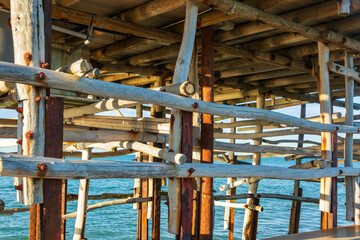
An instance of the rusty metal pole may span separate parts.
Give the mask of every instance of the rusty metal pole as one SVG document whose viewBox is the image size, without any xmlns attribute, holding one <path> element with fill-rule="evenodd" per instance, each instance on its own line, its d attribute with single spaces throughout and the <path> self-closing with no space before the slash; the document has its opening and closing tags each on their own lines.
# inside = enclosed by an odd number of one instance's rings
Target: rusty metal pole
<svg viewBox="0 0 360 240">
<path fill-rule="evenodd" d="M 180 235 L 180 239 L 189 240 L 192 238 L 192 226 L 193 204 L 193 178 L 182 178 L 181 195 L 181 210 Z M 182 113 L 182 124 L 181 147 L 181 152 L 186 155 L 187 159 L 187 163 L 192 163 L 193 139 L 193 118 L 192 113 L 184 111 Z M 190 168 L 188 171 L 190 177 L 194 170 Z"/>
<path fill-rule="evenodd" d="M 63 180 L 53 179 L 44 179 L 44 202 L 38 207 L 40 215 L 38 217 L 40 220 L 41 238 L 37 238 L 42 240 L 51 239 L 62 239 L 64 231 L 62 225 L 63 203 L 66 202 L 65 196 L 62 192 L 63 186 Z M 47 97 L 46 102 L 45 131 L 45 156 L 47 157 L 62 158 L 63 150 L 63 119 L 64 99 L 55 97 Z"/>
<path fill-rule="evenodd" d="M 202 43 L 201 64 L 201 84 L 202 101 L 213 102 L 214 98 L 214 58 L 213 37 L 214 31 L 212 27 L 208 27 L 201 30 Z M 213 178 L 202 178 L 200 190 L 200 224 L 199 239 L 212 239 L 213 235 L 213 201 Z M 201 148 L 201 163 L 213 164 L 213 159 L 214 123 L 212 115 L 202 114 L 201 119 L 201 138 L 200 142 Z"/>
</svg>

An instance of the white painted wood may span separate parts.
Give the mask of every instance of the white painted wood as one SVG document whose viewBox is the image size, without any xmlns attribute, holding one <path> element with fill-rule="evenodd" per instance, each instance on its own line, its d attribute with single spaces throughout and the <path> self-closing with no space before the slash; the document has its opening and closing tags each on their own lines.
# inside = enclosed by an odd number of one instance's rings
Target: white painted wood
<svg viewBox="0 0 360 240">
<path fill-rule="evenodd" d="M 22 131 L 23 133 L 22 124 L 23 126 L 22 117 L 22 113 L 20 112 L 18 112 L 17 127 L 17 135 L 16 139 L 17 147 L 17 153 L 18 155 L 22 155 L 22 143 L 21 145 L 22 137 Z M 16 190 L 17 200 L 19 203 L 24 204 L 23 190 Z M 18 177 L 14 178 L 14 187 L 23 185 L 23 180 L 24 179 Z M 20 109 L 23 107 L 22 102 L 19 102 L 18 107 Z"/>
<path fill-rule="evenodd" d="M 310 180 L 318 178 L 341 176 L 357 176 L 360 172 L 360 168 L 342 167 L 336 167 L 320 169 L 289 169 L 282 167 L 243 165 L 234 165 L 216 164 L 216 165 L 196 163 L 186 163 L 182 165 L 177 165 L 169 163 L 149 163 L 123 162 L 99 160 L 86 161 L 70 159 L 60 159 L 44 157 L 22 156 L 7 154 L 0 154 L 0 176 L 35 177 L 39 176 L 38 164 L 45 163 L 48 167 L 48 171 L 41 177 L 46 178 L 59 179 L 63 178 L 70 179 L 89 179 L 112 178 L 167 178 L 208 177 L 256 177 L 295 180 Z M 195 170 L 192 174 L 188 173 L 191 168 Z"/>
<path fill-rule="evenodd" d="M 68 73 L 72 74 L 79 77 L 82 77 L 86 75 L 89 76 L 96 76 L 99 74 L 99 70 L 94 69 L 90 63 L 85 59 L 80 59 L 71 64 L 58 68 L 56 71 Z"/>
<path fill-rule="evenodd" d="M 327 124 L 332 124 L 331 113 L 331 102 L 330 87 L 328 66 L 329 58 L 329 50 L 328 46 L 323 43 L 318 42 L 318 50 L 319 72 L 319 79 L 318 88 L 320 104 L 320 114 L 321 122 Z M 324 212 L 331 212 L 331 190 L 332 182 L 330 178 L 322 178 L 320 185 L 320 198 L 319 209 Z M 321 153 L 322 159 L 331 163 L 332 159 L 332 137 L 331 133 L 327 132 L 321 132 Z"/>
<path fill-rule="evenodd" d="M 142 189 L 141 178 L 135 178 L 134 181 L 134 197 L 136 198 L 140 197 L 140 196 Z M 136 108 L 136 117 L 142 117 L 143 115 L 143 105 L 137 105 Z M 140 152 L 136 152 L 136 156 L 135 161 L 138 162 L 142 162 L 142 156 Z M 133 205 L 133 209 L 140 209 L 140 204 L 138 203 L 134 203 Z"/>
<path fill-rule="evenodd" d="M 360 73 L 358 72 L 352 68 L 344 66 L 341 65 L 333 62 L 329 62 L 328 65 L 329 71 L 331 71 L 333 72 L 347 77 L 358 82 L 360 82 L 360 77 L 359 75 Z"/>
<path fill-rule="evenodd" d="M 231 183 L 226 184 L 219 187 L 220 191 L 225 191 L 230 189 L 235 188 L 244 184 L 249 184 L 254 183 L 260 180 L 262 178 L 253 177 L 249 177 L 251 178 L 243 178 Z"/>
<path fill-rule="evenodd" d="M 257 206 L 253 204 L 247 204 L 231 203 L 218 201 L 214 201 L 214 205 L 216 206 L 220 206 L 232 208 L 240 208 L 253 210 L 261 212 L 263 211 L 263 208 L 261 206 Z"/>
<path fill-rule="evenodd" d="M 354 214 L 355 218 L 354 219 L 355 225 L 360 225 L 360 192 L 360 178 L 358 177 L 356 177 L 355 180 L 355 191 L 354 196 L 355 194 L 354 205 L 354 209 L 355 207 Z"/>
<path fill-rule="evenodd" d="M 7 81 L 25 82 L 29 84 L 66 90 L 82 92 L 99 96 L 106 97 L 122 98 L 131 101 L 137 101 L 140 103 L 153 104 L 170 107 L 186 111 L 196 112 L 222 116 L 245 118 L 265 120 L 281 123 L 291 126 L 300 127 L 320 131 L 326 131 L 342 133 L 357 133 L 358 129 L 350 126 L 334 125 L 317 123 L 279 113 L 261 109 L 226 105 L 200 101 L 167 93 L 155 91 L 147 89 L 100 81 L 95 79 L 85 78 L 79 78 L 67 74 L 44 69 L 41 70 L 48 76 L 45 80 L 40 82 L 33 79 L 35 74 L 40 70 L 36 68 L 26 67 L 0 62 L 0 77 Z"/>
<path fill-rule="evenodd" d="M 42 5 L 42 1 L 34 0 L 27 1 L 23 0 L 11 0 L 11 19 L 13 38 L 15 63 L 27 66 L 39 67 L 41 62 L 45 62 L 45 54 L 44 17 Z M 46 94 L 45 89 L 18 84 L 16 86 L 19 98 L 22 103 L 23 112 L 22 145 L 22 150 L 24 155 L 31 155 L 44 156 L 44 136 L 45 98 Z M 35 179 L 27 178 L 23 180 L 23 202 L 25 205 L 40 204 L 43 200 L 42 179 Z M 34 135 L 31 139 L 25 137 L 30 130 Z M 40 97 L 40 101 L 35 101 L 35 97 Z"/>
<path fill-rule="evenodd" d="M 75 222 L 75 226 L 73 240 L 80 240 L 85 238 L 85 230 L 87 214 L 88 197 L 89 187 L 89 180 L 87 179 L 80 179 L 79 189 L 78 200 L 77 209 L 77 213 Z M 91 149 L 87 149 L 82 151 L 82 160 L 90 160 L 91 158 Z"/>
</svg>

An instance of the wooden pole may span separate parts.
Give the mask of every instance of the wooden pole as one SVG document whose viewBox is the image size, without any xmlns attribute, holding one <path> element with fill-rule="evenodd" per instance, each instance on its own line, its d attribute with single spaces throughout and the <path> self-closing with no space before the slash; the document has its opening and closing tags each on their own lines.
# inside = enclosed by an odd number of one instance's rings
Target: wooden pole
<svg viewBox="0 0 360 240">
<path fill-rule="evenodd" d="M 354 120 L 353 106 L 354 104 L 354 80 L 345 75 L 345 103 L 346 107 L 345 122 L 346 125 L 353 126 Z M 346 186 L 345 184 L 346 192 L 346 220 L 350 221 L 354 221 L 354 190 L 355 192 L 354 177 L 345 177 Z M 346 167 L 353 167 L 353 134 L 346 134 L 344 144 L 344 156 L 345 160 L 344 165 Z M 353 57 L 352 53 L 345 51 L 345 67 L 352 69 L 354 68 Z"/>
<path fill-rule="evenodd" d="M 153 210 L 152 231 L 152 239 L 155 240 L 160 240 L 160 221 L 161 199 L 161 179 L 159 179 L 155 178 L 154 180 L 153 178 Z M 155 109 L 153 118 L 164 118 L 165 116 L 165 108 L 155 105 L 154 108 Z M 165 79 L 160 77 L 159 81 L 155 81 L 155 86 L 161 87 L 160 86 L 165 86 Z M 164 148 L 166 144 L 162 143 L 162 144 L 158 143 L 154 143 L 154 146 L 157 147 Z M 154 162 L 162 162 L 162 159 L 156 158 L 154 158 Z"/>
<path fill-rule="evenodd" d="M 88 197 L 89 187 L 89 180 L 87 179 L 81 179 L 80 181 L 79 188 L 78 201 L 77 208 L 77 212 L 75 224 L 75 228 L 74 233 L 73 240 L 80 240 L 85 238 L 85 230 L 87 214 Z M 90 160 L 91 158 L 91 149 L 84 149 L 82 153 L 82 160 Z"/>
<path fill-rule="evenodd" d="M 292 204 L 290 215 L 289 228 L 289 234 L 291 234 L 298 233 L 299 229 L 301 205 L 301 202 L 297 201 L 293 201 Z M 296 196 L 301 196 L 302 194 L 302 190 L 300 187 L 300 181 L 295 180 L 297 181 L 294 181 L 294 186 L 293 195 Z M 302 104 L 301 106 L 301 110 L 300 117 L 302 118 L 306 118 L 306 104 Z M 299 134 L 298 141 L 299 139 L 298 148 L 303 148 L 304 134 Z M 300 165 L 301 163 L 301 159 L 296 159 L 296 165 Z"/>
<path fill-rule="evenodd" d="M 193 201 L 193 178 L 182 178 L 181 195 L 181 210 L 180 233 L 180 239 L 188 240 L 192 239 Z M 182 129 L 181 148 L 181 152 L 187 156 L 187 163 L 192 163 L 193 141 L 193 117 L 191 112 L 182 111 Z M 191 174 L 191 171 L 188 173 Z"/>
<path fill-rule="evenodd" d="M 233 240 L 234 231 L 235 213 L 235 208 L 231 208 L 227 210 L 229 211 L 228 221 L 228 227 L 229 233 L 228 238 L 229 240 Z M 227 191 L 227 195 L 235 195 L 236 193 L 236 188 L 232 189 Z M 229 155 L 229 160 L 230 160 L 234 160 L 235 159 L 234 152 L 230 152 Z M 236 130 L 236 126 L 235 128 L 230 129 L 230 133 L 234 132 L 235 134 Z M 236 180 L 236 178 L 228 178 L 229 180 L 231 179 L 231 182 L 235 182 Z M 230 142 L 231 143 L 235 143 L 236 141 L 235 139 L 231 139 Z M 230 200 L 229 203 L 235 203 L 235 200 Z M 236 118 L 232 118 L 232 122 L 236 122 Z M 233 163 L 233 161 L 232 161 L 232 165 Z"/>
<path fill-rule="evenodd" d="M 137 239 L 140 240 L 142 235 L 141 234 L 142 227 L 141 229 L 142 223 L 142 211 L 141 204 L 139 203 L 134 203 L 133 206 L 134 209 L 138 209 L 137 222 Z M 141 197 L 142 189 L 141 179 L 139 178 L 135 178 L 134 181 L 134 197 L 137 198 Z M 138 105 L 137 107 L 136 105 L 136 117 L 142 117 L 142 105 Z M 137 152 L 136 155 L 136 162 L 142 162 L 142 156 L 140 152 Z"/>
<path fill-rule="evenodd" d="M 214 98 L 214 53 L 213 38 L 214 30 L 212 27 L 208 27 L 201 30 L 202 42 L 201 67 L 201 84 L 202 100 L 206 102 L 213 102 Z M 202 178 L 200 190 L 200 224 L 199 239 L 202 240 L 213 239 L 213 234 L 214 219 L 213 212 L 213 178 Z M 201 138 L 200 142 L 201 148 L 201 163 L 213 164 L 213 142 L 214 138 L 213 134 L 214 130 L 214 124 L 213 115 L 206 114 L 202 114 L 201 119 Z"/>
<path fill-rule="evenodd" d="M 43 5 L 41 1 L 33 1 L 11 0 L 11 18 L 14 47 L 14 53 L 15 63 L 23 65 L 40 67 L 40 63 L 45 61 L 45 56 L 44 45 L 45 41 L 44 24 L 44 18 Z M 45 102 L 46 90 L 39 88 L 17 84 L 17 90 L 19 98 L 22 103 L 23 120 L 22 125 L 22 149 L 24 155 L 31 155 L 44 156 L 45 138 L 44 133 Z M 40 208 L 37 204 L 43 203 L 43 183 L 42 179 L 25 178 L 22 183 L 23 189 L 23 204 L 30 205 L 30 218 L 29 239 L 41 238 L 41 221 L 38 215 Z"/>
<path fill-rule="evenodd" d="M 325 124 L 332 124 L 331 113 L 331 99 L 330 92 L 329 73 L 328 69 L 327 64 L 329 60 L 329 49 L 327 45 L 318 41 L 319 69 L 319 75 L 318 84 L 320 104 L 320 112 L 321 122 Z M 322 178 L 320 185 L 320 198 L 319 209 L 324 213 L 331 213 L 331 178 Z M 321 151 L 322 159 L 331 163 L 332 159 L 332 150 L 331 133 L 323 132 L 321 134 Z M 327 229 L 328 224 L 328 220 L 326 214 L 322 214 L 321 223 L 321 229 Z"/>
<path fill-rule="evenodd" d="M 44 179 L 43 183 L 44 185 L 44 190 L 43 192 L 44 200 L 43 204 L 39 204 L 40 212 L 39 216 L 41 223 L 40 227 L 41 231 L 41 239 L 65 239 L 65 222 L 61 218 L 64 213 L 65 215 L 66 205 L 66 189 L 64 189 L 65 181 L 67 180 L 55 179 Z M 47 157 L 62 158 L 63 152 L 63 117 L 64 102 L 63 98 L 51 97 L 46 97 L 45 136 L 45 156 Z"/>
<path fill-rule="evenodd" d="M 243 234 L 242 239 L 245 240 L 255 240 L 256 238 L 257 232 L 257 228 L 258 212 L 246 208 L 245 213 L 243 227 Z M 261 109 L 264 108 L 265 102 L 265 97 L 263 94 L 259 94 L 257 98 L 257 108 Z M 261 153 L 254 153 L 253 155 L 253 159 L 252 164 L 255 165 L 260 165 L 261 161 Z M 249 187 L 249 193 L 254 194 L 257 192 L 258 184 L 260 182 L 256 181 L 258 182 L 251 183 Z M 247 199 L 247 204 L 252 204 L 259 205 L 259 199 L 254 199 L 251 198 Z M 259 133 L 263 131 L 263 126 L 261 125 L 256 125 L 255 132 L 255 133 Z M 254 140 L 254 145 L 261 145 L 262 142 L 260 138 L 260 140 Z"/>
<path fill-rule="evenodd" d="M 141 205 L 141 240 L 148 240 L 148 231 L 149 233 L 148 224 L 148 214 L 147 207 L 148 209 L 148 204 L 147 202 L 143 202 L 139 205 Z M 141 181 L 141 197 L 144 198 L 148 197 L 148 178 L 142 178 Z M 142 155 L 142 162 L 148 162 L 149 155 L 143 154 Z"/>
</svg>

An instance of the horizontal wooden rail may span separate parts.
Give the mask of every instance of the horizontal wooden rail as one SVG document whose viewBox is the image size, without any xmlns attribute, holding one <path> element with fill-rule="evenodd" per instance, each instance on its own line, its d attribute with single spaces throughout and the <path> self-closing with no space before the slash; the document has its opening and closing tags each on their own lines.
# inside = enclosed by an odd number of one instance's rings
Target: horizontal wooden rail
<svg viewBox="0 0 360 240">
<path fill-rule="evenodd" d="M 22 156 L 6 154 L 0 154 L 0 176 L 25 177 L 60 179 L 84 179 L 119 178 L 169 178 L 218 177 L 257 177 L 294 180 L 309 180 L 318 178 L 342 176 L 358 176 L 360 173 L 360 168 L 344 167 L 338 167 L 319 169 L 289 169 L 281 167 L 262 166 L 213 164 L 190 163 L 179 165 L 168 163 L 124 162 L 106 161 L 85 161 L 69 159 L 60 159 L 41 157 Z"/>
<path fill-rule="evenodd" d="M 205 102 L 168 93 L 108 82 L 104 82 L 99 80 L 84 77 L 80 78 L 72 75 L 39 68 L 23 66 L 2 62 L 0 62 L 0 78 L 6 81 L 14 82 L 42 87 L 54 88 L 59 89 L 80 92 L 110 98 L 124 99 L 130 101 L 137 101 L 143 103 L 170 107 L 186 111 L 196 112 L 222 116 L 245 118 L 260 119 L 272 121 L 288 125 L 326 132 L 354 133 L 358 133 L 358 128 L 350 126 L 317 123 L 275 112 L 267 110 L 218 104 L 209 102 Z"/>
<path fill-rule="evenodd" d="M 331 71 L 338 74 L 348 77 L 355 81 L 360 82 L 360 73 L 354 70 L 343 66 L 339 64 L 333 62 L 329 62 L 328 65 L 329 71 Z"/>
</svg>

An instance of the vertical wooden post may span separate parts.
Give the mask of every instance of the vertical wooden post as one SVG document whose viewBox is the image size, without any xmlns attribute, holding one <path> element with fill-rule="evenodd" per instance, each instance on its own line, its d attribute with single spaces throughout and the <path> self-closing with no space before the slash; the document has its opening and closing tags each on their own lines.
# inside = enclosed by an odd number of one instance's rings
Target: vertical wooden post
<svg viewBox="0 0 360 240">
<path fill-rule="evenodd" d="M 213 38 L 214 30 L 212 27 L 208 27 L 201 30 L 202 43 L 201 64 L 201 96 L 203 101 L 213 102 L 214 98 L 214 55 Z M 202 178 L 200 190 L 201 193 L 200 198 L 200 224 L 199 239 L 212 239 L 213 235 L 213 220 L 214 216 L 213 209 L 213 178 Z M 213 115 L 206 114 L 202 114 L 201 119 L 201 138 L 200 142 L 201 148 L 201 163 L 213 164 L 213 156 L 214 126 Z"/>
<path fill-rule="evenodd" d="M 332 192 L 331 201 L 331 218 L 327 221 L 331 222 L 331 228 L 337 227 L 337 181 L 337 177 L 332 177 L 332 187 L 331 194 Z M 338 167 L 338 156 L 337 158 L 338 152 L 338 142 L 337 133 L 332 133 L 332 162 L 331 166 L 334 167 Z"/>
<path fill-rule="evenodd" d="M 299 229 L 300 214 L 301 206 L 301 202 L 299 201 L 292 201 L 292 205 L 290 217 L 289 226 L 289 232 L 287 233 L 291 234 L 298 233 Z M 301 196 L 302 194 L 302 190 L 300 187 L 300 181 L 295 179 L 294 184 L 294 188 L 293 195 L 296 196 Z M 301 106 L 301 110 L 300 117 L 305 119 L 306 115 L 306 104 L 302 104 Z M 304 147 L 303 146 L 304 134 L 299 134 L 298 141 L 299 139 L 298 148 Z M 301 159 L 297 159 L 296 161 L 296 165 L 300 165 L 301 163 Z"/>
<path fill-rule="evenodd" d="M 319 90 L 320 108 L 320 112 L 321 122 L 327 124 L 332 124 L 331 111 L 331 99 L 330 92 L 329 73 L 328 69 L 327 64 L 329 60 L 329 49 L 327 45 L 321 42 L 318 42 L 319 68 L 319 73 L 318 84 Z M 321 223 L 321 228 L 324 229 L 328 228 L 328 223 L 327 213 L 331 213 L 331 194 L 332 182 L 331 178 L 322 178 L 320 184 L 320 197 L 319 208 L 322 212 Z M 332 160 L 332 148 L 331 133 L 327 132 L 321 132 L 321 152 L 322 158 L 330 163 Z"/>
<path fill-rule="evenodd" d="M 243 228 L 243 232 L 242 239 L 245 240 L 256 240 L 257 228 L 258 212 L 253 210 L 247 209 L 246 208 L 245 212 Z M 264 108 L 265 104 L 265 97 L 263 93 L 259 92 L 259 94 L 257 97 L 257 108 L 262 109 Z M 252 164 L 255 165 L 260 165 L 261 161 L 261 153 L 254 153 L 253 156 L 253 160 Z M 255 182 L 250 184 L 248 193 L 256 194 L 258 186 L 258 182 Z M 248 199 L 247 200 L 247 204 L 254 204 L 258 205 L 259 203 L 259 199 L 250 198 Z M 255 133 L 259 133 L 263 131 L 263 126 L 261 125 L 256 125 L 255 129 Z M 254 145 L 261 145 L 262 141 L 261 139 L 259 140 L 254 140 Z"/>
<path fill-rule="evenodd" d="M 345 124 L 353 127 L 354 112 L 353 114 L 354 99 L 353 101 L 354 95 L 354 81 L 348 77 L 345 77 L 345 100 L 346 98 L 345 105 L 346 110 L 345 119 Z M 345 177 L 346 186 L 346 220 L 350 221 L 354 221 L 354 177 Z M 344 150 L 344 160 L 345 158 L 344 165 L 346 167 L 353 167 L 353 134 L 345 133 Z M 346 51 L 345 54 L 345 67 L 353 69 L 354 68 L 353 59 L 353 54 Z"/>
<path fill-rule="evenodd" d="M 64 224 L 61 218 L 64 213 L 64 205 L 66 202 L 66 194 L 63 193 L 63 180 L 48 179 L 44 179 L 44 202 L 38 206 L 38 217 L 40 224 L 37 229 L 42 230 L 37 233 L 37 239 L 62 239 L 65 233 Z M 64 99 L 56 97 L 46 97 L 46 110 L 45 125 L 46 129 L 45 134 L 45 156 L 47 157 L 62 158 L 63 152 L 63 119 Z"/>
<path fill-rule="evenodd" d="M 141 204 L 139 203 L 134 203 L 133 205 L 133 209 L 138 209 L 137 228 L 137 239 L 140 240 L 141 238 L 141 223 L 142 215 Z M 139 178 L 135 178 L 134 181 L 134 198 L 141 197 L 141 179 Z M 137 105 L 136 108 L 136 117 L 138 118 L 142 117 L 142 105 Z M 136 155 L 136 162 L 141 162 L 142 160 L 142 156 L 140 152 L 137 152 Z"/>
<path fill-rule="evenodd" d="M 152 239 L 155 240 L 160 240 L 160 221 L 161 199 L 161 179 L 153 179 L 153 210 L 152 231 Z M 151 117 L 158 118 L 164 118 L 165 116 L 165 108 L 160 106 L 155 106 L 154 109 L 155 107 L 154 115 Z M 165 79 L 163 78 L 159 78 L 159 80 L 155 82 L 155 87 L 165 86 Z M 164 148 L 165 144 L 158 143 L 154 143 L 154 146 L 157 147 Z M 158 158 L 154 158 L 155 163 L 156 162 L 162 162 L 162 160 Z"/>
<path fill-rule="evenodd" d="M 40 63 L 45 61 L 44 40 L 45 42 L 44 29 L 44 20 L 43 5 L 42 1 L 36 0 L 11 0 L 11 18 L 14 48 L 14 55 L 15 63 L 28 66 L 40 67 Z M 22 150 L 24 155 L 29 155 L 44 156 L 45 140 L 44 120 L 45 114 L 45 105 L 46 89 L 38 88 L 21 84 L 16 85 L 20 103 L 22 102 L 23 115 L 22 130 Z M 30 205 L 30 218 L 29 239 L 36 239 L 36 225 L 41 221 L 37 216 L 38 209 L 37 204 L 43 203 L 43 179 L 23 178 L 23 204 Z M 38 77 L 44 76 L 42 74 L 38 74 Z"/>
<path fill-rule="evenodd" d="M 224 229 L 230 230 L 229 231 L 228 239 L 230 240 L 233 240 L 234 226 L 235 208 L 226 207 L 225 209 L 224 218 Z M 229 195 L 235 195 L 236 193 L 236 188 L 232 188 L 232 189 L 227 190 L 226 194 Z M 229 154 L 229 158 L 232 162 L 229 164 L 233 164 L 233 160 L 235 159 L 234 152 L 230 152 Z M 228 178 L 228 183 L 235 182 L 236 180 L 236 178 Z M 236 133 L 236 128 L 231 128 L 230 131 L 230 133 Z M 235 203 L 235 200 L 227 200 L 227 202 L 231 203 Z M 236 141 L 235 139 L 231 139 L 230 142 L 231 143 L 235 143 Z M 232 122 L 236 122 L 236 118 L 232 118 L 231 121 Z"/>
<path fill-rule="evenodd" d="M 190 240 L 192 237 L 192 233 L 193 199 L 193 178 L 182 178 L 181 194 L 181 210 L 180 233 L 180 239 L 184 239 Z M 192 120 L 193 117 L 191 112 L 182 111 L 182 131 L 181 148 L 181 152 L 186 155 L 187 159 L 187 163 L 192 163 L 193 139 L 193 124 Z M 193 173 L 189 169 L 189 176 Z"/>
<path fill-rule="evenodd" d="M 75 223 L 75 228 L 74 233 L 73 240 L 80 240 L 85 238 L 85 232 L 87 213 L 88 196 L 89 188 L 89 179 L 80 179 L 79 188 L 78 200 L 77 209 L 77 213 Z M 82 160 L 90 160 L 91 158 L 91 149 L 86 149 L 82 151 Z"/>
<path fill-rule="evenodd" d="M 147 210 L 148 206 L 147 202 L 143 202 L 142 204 L 141 202 L 141 240 L 148 240 L 148 225 Z M 141 197 L 148 197 L 148 180 L 147 178 L 143 178 L 142 180 L 141 178 Z M 142 158 L 142 162 L 148 162 L 148 159 L 149 155 L 143 154 Z"/>
</svg>

